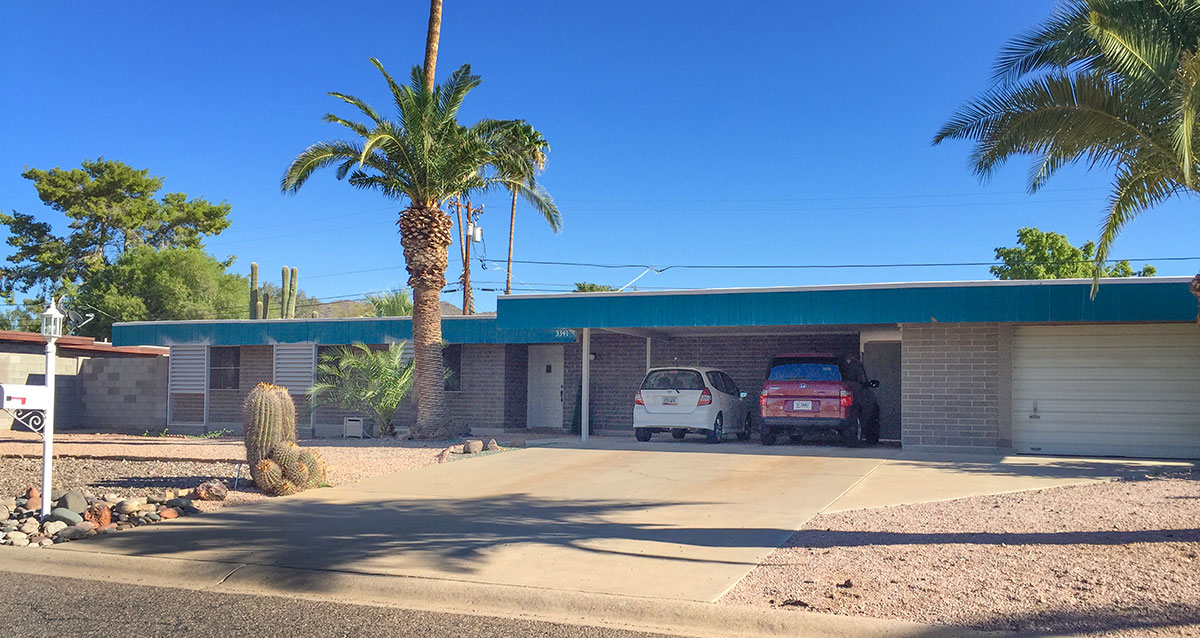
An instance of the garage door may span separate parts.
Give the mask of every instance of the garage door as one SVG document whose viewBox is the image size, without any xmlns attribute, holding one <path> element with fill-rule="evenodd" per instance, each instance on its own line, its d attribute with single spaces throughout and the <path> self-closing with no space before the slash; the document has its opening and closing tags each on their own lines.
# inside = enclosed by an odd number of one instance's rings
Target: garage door
<svg viewBox="0 0 1200 638">
<path fill-rule="evenodd" d="M 1028 453 L 1177 458 L 1200 458 L 1200 332 L 1195 324 L 1116 325 L 1015 327 L 1013 346 L 1013 441 L 1016 452 Z"/>
</svg>

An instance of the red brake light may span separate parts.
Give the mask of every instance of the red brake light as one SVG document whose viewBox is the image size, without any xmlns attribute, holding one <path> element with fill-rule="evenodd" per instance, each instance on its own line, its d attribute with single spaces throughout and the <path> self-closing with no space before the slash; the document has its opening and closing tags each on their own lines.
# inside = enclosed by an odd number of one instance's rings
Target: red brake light
<svg viewBox="0 0 1200 638">
<path fill-rule="evenodd" d="M 698 406 L 709 405 L 712 403 L 712 393 L 706 387 L 702 392 L 698 400 Z"/>
<path fill-rule="evenodd" d="M 764 392 L 763 394 L 760 394 L 759 398 L 760 408 L 766 408 L 767 402 L 767 396 Z"/>
<path fill-rule="evenodd" d="M 840 403 L 841 407 L 846 408 L 851 407 L 853 403 L 853 396 L 846 390 L 840 390 Z"/>
<path fill-rule="evenodd" d="M 635 404 L 638 405 L 644 405 L 643 399 L 639 389 L 635 395 Z"/>
</svg>

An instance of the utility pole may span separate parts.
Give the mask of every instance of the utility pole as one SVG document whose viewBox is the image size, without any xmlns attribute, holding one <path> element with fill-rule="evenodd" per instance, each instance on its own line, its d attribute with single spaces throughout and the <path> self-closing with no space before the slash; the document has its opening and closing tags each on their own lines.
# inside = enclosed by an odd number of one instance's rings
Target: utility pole
<svg viewBox="0 0 1200 638">
<path fill-rule="evenodd" d="M 470 282 L 470 266 L 471 244 L 482 238 L 481 230 L 477 226 L 478 218 L 483 212 L 483 205 L 477 208 L 472 207 L 470 200 L 465 204 L 467 224 L 465 231 L 465 240 L 462 246 L 464 254 L 462 279 L 463 295 L 463 315 L 474 314 L 473 294 Z M 462 232 L 462 226 L 459 231 Z"/>
</svg>

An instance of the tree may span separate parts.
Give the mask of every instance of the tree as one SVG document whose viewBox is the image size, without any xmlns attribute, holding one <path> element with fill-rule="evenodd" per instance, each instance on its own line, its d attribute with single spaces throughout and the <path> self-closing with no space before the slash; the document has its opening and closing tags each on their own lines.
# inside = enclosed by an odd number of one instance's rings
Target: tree
<svg viewBox="0 0 1200 638">
<path fill-rule="evenodd" d="M 431 4 L 427 34 L 426 45 L 423 68 L 423 84 L 426 91 L 432 92 L 435 85 L 435 78 L 436 62 L 440 37 L 440 32 L 442 9 L 442 0 L 431 0 Z"/>
<path fill-rule="evenodd" d="M 46 303 L 39 299 L 33 298 L 26 298 L 18 305 L 12 293 L 0 293 L 0 297 L 3 301 L 3 305 L 8 309 L 0 313 L 0 329 L 30 332 L 39 332 L 41 327 L 41 314 L 47 307 Z"/>
<path fill-rule="evenodd" d="M 69 287 L 71 307 L 82 313 L 95 312 L 96 318 L 79 331 L 87 336 L 110 337 L 112 324 L 117 321 L 131 321 L 239 318 L 245 316 L 248 297 L 248 280 L 226 271 L 231 263 L 219 261 L 200 248 L 178 247 L 157 250 L 148 246 L 139 246 L 124 253 L 113 264 L 86 280 L 78 287 Z"/>
<path fill-rule="evenodd" d="M 390 344 L 387 350 L 373 350 L 362 343 L 340 348 L 332 353 L 322 355 L 316 370 L 316 382 L 308 392 L 313 405 L 336 405 L 345 409 L 356 410 L 371 416 L 380 435 L 395 434 L 393 420 L 396 411 L 413 386 L 414 361 L 403 357 L 404 343 Z"/>
<path fill-rule="evenodd" d="M 366 296 L 367 301 L 373 306 L 374 314 L 368 316 L 383 317 L 404 317 L 411 316 L 413 312 L 413 304 L 407 290 L 397 289 L 384 293 Z"/>
<path fill-rule="evenodd" d="M 510 185 L 523 191 L 524 184 L 515 184 L 494 172 L 494 161 L 503 151 L 497 147 L 507 137 L 498 133 L 514 122 L 489 120 L 467 127 L 458 123 L 457 114 L 467 94 L 481 82 L 466 64 L 430 91 L 424 85 L 420 66 L 412 69 L 409 85 L 397 84 L 377 59 L 370 59 L 388 83 L 397 111 L 397 119 L 388 120 L 360 98 L 338 93 L 330 94 L 360 110 L 370 124 L 347 120 L 327 113 L 325 121 L 345 126 L 359 139 L 351 141 L 335 140 L 313 144 L 296 157 L 286 170 L 280 186 L 284 192 L 297 192 L 318 169 L 336 165 L 336 177 L 357 188 L 376 190 L 388 198 L 408 202 L 399 215 L 398 225 L 414 300 L 413 327 L 417 420 L 411 431 L 415 438 L 445 438 L 451 431 L 444 397 L 441 329 L 440 292 L 445 286 L 452 222 L 440 206 L 452 196 Z M 544 191 L 529 196 L 544 197 Z"/>
<path fill-rule="evenodd" d="M 1032 155 L 1035 159 L 1027 186 L 1035 193 L 1063 166 L 1079 163 L 1112 169 L 1114 180 L 1092 269 L 1094 295 L 1115 238 L 1136 216 L 1175 195 L 1197 192 L 1197 114 L 1200 110 L 1200 4 L 1190 0 L 1131 1 L 1119 0 L 1066 0 L 1044 24 L 1010 40 L 997 58 L 991 89 L 959 109 L 934 137 L 935 146 L 948 139 L 969 139 L 975 143 L 970 159 L 973 171 L 984 180 L 1013 156 Z"/>
<path fill-rule="evenodd" d="M 505 294 L 511 294 L 512 271 L 517 199 L 520 193 L 542 192 L 541 187 L 535 181 L 536 174 L 545 168 L 549 146 L 543 135 L 527 123 L 520 121 L 502 131 L 509 139 L 500 145 L 508 152 L 497 163 L 497 171 L 511 182 L 523 184 L 524 190 L 508 187 L 511 198 L 510 228 L 505 290 Z M 547 194 L 541 197 L 527 198 L 530 202 L 543 216 L 554 231 L 559 232 L 561 228 L 561 217 L 554 202 Z"/>
<path fill-rule="evenodd" d="M 998 279 L 1006 280 L 1017 279 L 1059 279 L 1092 277 L 1095 269 L 1094 261 L 1095 245 L 1091 240 L 1080 247 L 1073 247 L 1065 235 L 1026 227 L 1018 230 L 1018 247 L 1000 247 L 995 249 L 995 256 L 1004 263 L 990 267 L 991 274 Z M 1104 277 L 1148 277 L 1156 275 L 1155 266 L 1149 265 L 1138 271 L 1134 271 L 1126 259 L 1106 268 L 1101 272 Z"/>
<path fill-rule="evenodd" d="M 11 215 L 0 213 L 0 221 L 9 231 L 8 244 L 17 250 L 6 259 L 12 265 L 4 270 L 3 292 L 26 291 L 39 286 L 52 296 L 66 283 L 76 283 L 98 272 L 135 246 L 149 246 L 160 249 L 175 247 L 201 248 L 203 236 L 218 234 L 229 226 L 230 204 L 212 204 L 202 198 L 190 199 L 183 193 L 168 193 L 156 199 L 164 178 L 150 175 L 148 169 L 134 169 L 122 162 L 101 159 L 83 161 L 80 169 L 27 170 L 21 175 L 33 182 L 41 200 L 70 219 L 68 236 L 55 236 L 49 223 L 34 216 L 13 211 Z"/>
<path fill-rule="evenodd" d="M 578 282 L 574 284 L 576 289 L 572 292 L 595 292 L 614 291 L 614 287 L 588 282 Z"/>
</svg>

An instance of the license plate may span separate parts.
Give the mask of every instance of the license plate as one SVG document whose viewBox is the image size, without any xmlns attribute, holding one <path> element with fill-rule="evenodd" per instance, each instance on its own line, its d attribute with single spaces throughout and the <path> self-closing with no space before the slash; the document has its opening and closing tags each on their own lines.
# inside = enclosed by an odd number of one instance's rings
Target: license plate
<svg viewBox="0 0 1200 638">
<path fill-rule="evenodd" d="M 795 411 L 812 411 L 812 400 L 796 400 L 792 402 L 792 409 Z"/>
<path fill-rule="evenodd" d="M 677 397 L 663 397 L 662 402 L 663 405 L 677 405 Z"/>
</svg>

